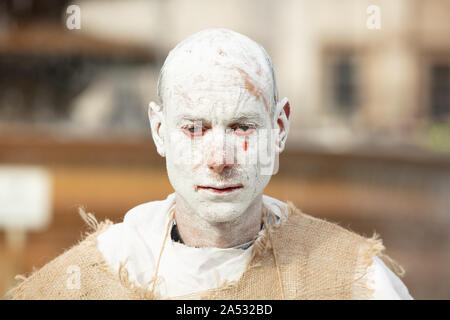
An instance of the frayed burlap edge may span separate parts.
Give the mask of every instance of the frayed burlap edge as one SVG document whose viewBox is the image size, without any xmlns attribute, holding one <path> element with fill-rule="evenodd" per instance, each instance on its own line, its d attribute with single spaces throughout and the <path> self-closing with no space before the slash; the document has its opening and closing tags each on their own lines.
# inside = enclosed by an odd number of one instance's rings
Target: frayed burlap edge
<svg viewBox="0 0 450 320">
<path fill-rule="evenodd" d="M 380 255 L 385 249 L 381 239 L 380 239 L 378 234 L 374 234 L 371 238 L 366 239 L 366 246 L 361 246 L 360 251 L 357 262 L 355 272 L 355 280 L 352 293 L 353 293 L 353 299 L 364 300 L 368 300 L 372 298 L 374 293 L 374 285 L 373 281 L 370 276 L 370 268 L 374 261 L 374 257 Z"/>
<path fill-rule="evenodd" d="M 374 262 L 374 258 L 378 257 L 384 261 L 388 266 L 397 276 L 402 277 L 404 276 L 405 272 L 404 268 L 397 262 L 388 256 L 385 252 L 386 249 L 378 233 L 374 233 L 371 238 L 366 238 L 368 248 L 363 246 L 360 249 L 359 262 L 358 260 L 356 271 L 356 279 L 353 292 L 355 299 L 367 300 L 372 298 L 374 294 L 374 281 L 371 276 L 374 272 L 371 268 Z"/>
<path fill-rule="evenodd" d="M 125 268 L 127 261 L 121 263 L 118 271 L 114 270 L 111 266 L 108 265 L 103 256 L 97 247 L 97 237 L 111 226 L 113 222 L 107 219 L 102 222 L 98 222 L 94 215 L 85 211 L 85 209 L 80 207 L 78 210 L 79 214 L 90 230 L 84 233 L 81 239 L 78 243 L 64 251 L 63 254 L 78 245 L 83 245 L 90 254 L 94 254 L 98 260 L 97 267 L 107 274 L 113 281 L 119 281 L 126 289 L 130 291 L 130 296 L 139 299 L 156 299 L 157 297 L 151 293 L 151 291 L 147 289 L 156 280 L 152 279 L 146 289 L 129 280 L 128 270 Z M 19 299 L 24 298 L 24 292 L 27 286 L 33 279 L 34 275 L 40 271 L 38 270 L 34 270 L 28 275 L 16 275 L 14 279 L 18 281 L 15 286 L 6 292 L 5 297 L 6 299 L 10 299 L 14 298 Z"/>
<path fill-rule="evenodd" d="M 247 261 L 246 272 L 249 268 L 258 267 L 259 265 L 258 261 L 264 253 L 270 249 L 274 250 L 272 241 L 271 240 L 271 234 L 277 230 L 284 223 L 288 220 L 292 212 L 298 209 L 290 202 L 288 202 L 287 206 L 283 207 L 277 205 L 282 213 L 280 221 L 277 221 L 276 216 L 274 212 L 268 208 L 264 206 L 262 217 L 263 222 L 265 227 L 265 232 L 259 236 L 255 239 L 253 247 L 251 256 L 248 262 Z M 271 216 L 273 223 L 269 224 L 267 220 L 267 214 Z"/>
<path fill-rule="evenodd" d="M 364 239 L 367 244 L 360 247 L 360 252 L 355 271 L 355 280 L 353 288 L 353 299 L 367 300 L 373 297 L 374 291 L 374 281 L 370 276 L 372 271 L 370 267 L 373 265 L 376 256 L 383 260 L 390 268 L 394 273 L 403 278 L 405 272 L 404 268 L 397 262 L 385 253 L 385 248 L 379 234 L 375 233 L 371 238 L 360 237 Z M 292 202 L 288 201 L 287 203 L 289 210 L 289 216 L 291 216 L 293 212 L 297 214 L 304 214 Z M 348 232 L 352 232 L 351 231 L 344 229 Z"/>
<path fill-rule="evenodd" d="M 82 218 L 93 231 L 94 232 L 86 234 L 86 240 L 89 240 L 89 244 L 98 252 L 101 257 L 101 262 L 98 266 L 104 271 L 114 280 L 118 280 L 126 288 L 131 292 L 131 294 L 137 298 L 142 299 L 151 300 L 158 299 L 158 296 L 150 290 L 150 286 L 156 285 L 157 279 L 151 279 L 144 288 L 129 279 L 129 274 L 126 266 L 128 259 L 120 263 L 118 271 L 114 270 L 104 259 L 97 247 L 97 237 L 111 225 L 114 223 L 106 219 L 103 223 L 98 223 L 95 217 L 90 213 L 86 213 L 83 209 L 79 208 L 79 213 Z"/>
</svg>

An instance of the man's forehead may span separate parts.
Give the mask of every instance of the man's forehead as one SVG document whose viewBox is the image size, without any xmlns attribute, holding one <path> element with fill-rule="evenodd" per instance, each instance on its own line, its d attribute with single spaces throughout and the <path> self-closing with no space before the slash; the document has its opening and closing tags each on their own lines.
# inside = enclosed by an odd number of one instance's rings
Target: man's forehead
<svg viewBox="0 0 450 320">
<path fill-rule="evenodd" d="M 212 117 L 216 119 L 223 118 L 231 119 L 245 116 L 255 118 L 261 118 L 265 116 L 264 113 L 269 113 L 270 109 L 267 105 L 267 99 L 263 93 L 263 85 L 256 84 L 249 90 L 248 86 L 248 81 L 242 77 L 240 72 L 236 72 L 231 76 L 217 73 L 215 77 L 202 77 L 200 81 L 194 76 L 189 79 L 174 81 L 170 87 L 170 94 L 166 95 L 165 100 L 165 109 L 177 114 L 183 113 L 193 118 Z M 267 88 L 266 95 L 270 98 L 271 91 Z"/>
<path fill-rule="evenodd" d="M 178 73 L 166 78 L 164 97 L 166 107 L 174 107 L 177 109 L 205 109 L 206 106 L 223 109 L 247 109 L 255 103 L 258 110 L 270 112 L 270 103 L 273 91 L 272 82 L 260 77 L 251 74 L 239 66 L 215 66 L 198 68 L 194 65 L 189 65 Z M 263 106 L 262 110 L 259 106 Z"/>
</svg>

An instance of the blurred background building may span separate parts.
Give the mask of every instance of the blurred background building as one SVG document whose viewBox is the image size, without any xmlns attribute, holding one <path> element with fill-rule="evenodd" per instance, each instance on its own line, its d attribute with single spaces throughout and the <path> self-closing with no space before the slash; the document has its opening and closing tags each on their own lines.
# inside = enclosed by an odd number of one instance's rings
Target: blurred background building
<svg viewBox="0 0 450 320">
<path fill-rule="evenodd" d="M 291 200 L 307 213 L 333 221 L 367 236 L 376 231 L 383 238 L 388 254 L 406 268 L 405 282 L 413 297 L 420 299 L 450 299 L 450 1 L 444 0 L 315 0 L 287 0 L 280 2 L 271 0 L 225 1 L 197 0 L 105 0 L 73 1 L 2 0 L 0 4 L 0 168 L 23 170 L 31 167 L 46 171 L 50 183 L 48 217 L 38 228 L 8 227 L 8 217 L 0 220 L 0 297 L 14 282 L 13 275 L 37 269 L 75 243 L 86 229 L 77 213 L 78 205 L 84 206 L 101 220 L 107 217 L 118 223 L 127 210 L 141 203 L 164 198 L 172 191 L 165 172 L 164 160 L 159 157 L 152 142 L 147 119 L 148 102 L 156 99 L 156 84 L 159 70 L 169 50 L 187 36 L 205 28 L 224 27 L 243 33 L 264 46 L 274 61 L 280 95 L 289 97 L 292 109 L 291 130 L 286 152 L 281 155 L 280 171 L 269 184 L 267 194 L 283 200 Z M 77 4 L 81 13 L 81 29 L 69 30 L 66 26 L 67 6 Z M 380 29 L 367 28 L 369 5 L 380 7 Z M 0 194 L 0 206 L 4 207 L 13 200 Z M 3 190 L 12 190 L 3 174 L 4 184 Z"/>
</svg>

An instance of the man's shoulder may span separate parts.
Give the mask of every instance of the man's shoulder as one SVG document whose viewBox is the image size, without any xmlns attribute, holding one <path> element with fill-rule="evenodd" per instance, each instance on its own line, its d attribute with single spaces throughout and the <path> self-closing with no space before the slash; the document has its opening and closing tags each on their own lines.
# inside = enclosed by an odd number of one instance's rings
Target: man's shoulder
<svg viewBox="0 0 450 320">
<path fill-rule="evenodd" d="M 157 200 L 144 203 L 138 205 L 129 210 L 125 215 L 123 221 L 125 224 L 138 226 L 143 224 L 146 224 L 152 220 L 157 219 L 167 212 L 174 202 L 175 194 L 169 194 L 167 198 L 163 200 Z"/>
<path fill-rule="evenodd" d="M 282 225 L 284 230 L 288 230 L 304 239 L 309 239 L 317 243 L 318 239 L 330 241 L 344 241 L 363 242 L 380 243 L 378 236 L 376 234 L 369 238 L 341 225 L 337 222 L 334 222 L 322 217 L 318 217 L 302 211 L 295 206 L 292 202 L 288 201 L 282 210 L 284 211 L 285 221 Z"/>
<path fill-rule="evenodd" d="M 339 251 L 342 245 L 350 245 L 356 250 L 361 250 L 357 247 L 363 246 L 372 248 L 374 252 L 379 252 L 384 249 L 382 243 L 377 234 L 367 237 L 339 224 L 338 222 L 334 222 L 322 217 L 318 217 L 304 212 L 298 208 L 290 201 L 283 202 L 275 198 L 264 195 L 263 200 L 265 205 L 271 212 L 282 219 L 274 231 L 279 228 L 281 232 L 275 232 L 275 238 L 290 244 L 290 248 L 295 244 L 305 247 L 306 246 L 319 250 L 325 246 L 324 250 L 328 251 L 331 247 L 335 247 Z"/>
<path fill-rule="evenodd" d="M 108 221 L 98 224 L 96 230 L 78 243 L 67 250 L 27 277 L 22 277 L 21 282 L 7 293 L 7 298 L 14 299 L 40 300 L 45 299 L 133 299 L 138 298 L 132 288 L 127 286 L 121 279 L 120 274 L 114 272 L 104 260 L 102 255 L 97 248 L 97 237 L 111 227 L 112 223 Z"/>
<path fill-rule="evenodd" d="M 21 276 L 22 280 L 17 286 L 8 292 L 7 297 L 14 299 L 80 299 L 79 281 L 83 278 L 92 274 L 91 272 L 100 273 L 101 263 L 101 257 L 95 247 L 95 236 L 101 231 L 97 230 L 95 233 L 90 235 L 58 256 L 30 275 L 26 278 Z M 102 232 L 109 227 L 112 223 L 107 223 L 99 225 Z M 85 270 L 89 265 L 90 269 L 88 274 L 83 274 Z"/>
<path fill-rule="evenodd" d="M 381 257 L 375 257 L 373 262 L 368 271 L 367 276 L 367 282 L 372 285 L 374 290 L 372 299 L 377 300 L 411 300 L 413 299 L 407 287 L 400 278 L 401 275 L 404 271 L 393 271 L 387 266 L 383 260 L 386 256 Z M 396 270 L 399 266 L 396 262 L 389 258 L 387 260 L 393 269 Z"/>
<path fill-rule="evenodd" d="M 354 274 L 348 280 L 354 282 L 354 290 L 356 298 L 393 299 L 411 299 L 406 287 L 400 279 L 404 272 L 401 266 L 385 254 L 385 248 L 382 241 L 376 233 L 372 237 L 367 237 L 333 222 L 304 213 L 288 202 L 289 216 L 277 239 L 280 243 L 281 251 L 294 258 L 293 263 L 298 263 L 304 267 L 306 261 L 306 265 L 314 265 L 314 270 L 318 270 L 325 275 L 333 274 L 343 276 Z M 388 261 L 394 272 L 383 263 L 384 258 Z"/>
<path fill-rule="evenodd" d="M 381 254 L 385 249 L 381 240 L 377 234 L 367 237 L 342 226 L 337 223 L 313 216 L 303 212 L 296 208 L 292 203 L 288 202 L 287 206 L 289 211 L 287 220 L 281 225 L 280 232 L 274 232 L 274 240 L 279 243 L 282 252 L 298 259 L 303 263 L 307 257 L 319 264 L 321 269 L 330 273 L 339 271 L 338 269 L 344 265 L 350 270 L 358 266 L 365 271 L 371 264 L 374 257 Z"/>
<path fill-rule="evenodd" d="M 99 250 L 103 254 L 110 265 L 115 265 L 118 261 L 122 261 L 126 259 L 130 251 L 136 251 L 131 248 L 140 244 L 144 238 L 146 238 L 159 235 L 164 228 L 167 217 L 167 213 L 173 202 L 174 194 L 170 194 L 165 200 L 153 201 L 141 204 L 134 207 L 126 213 L 122 222 L 114 224 L 99 236 L 97 241 Z M 115 257 L 112 259 L 108 258 Z"/>
</svg>

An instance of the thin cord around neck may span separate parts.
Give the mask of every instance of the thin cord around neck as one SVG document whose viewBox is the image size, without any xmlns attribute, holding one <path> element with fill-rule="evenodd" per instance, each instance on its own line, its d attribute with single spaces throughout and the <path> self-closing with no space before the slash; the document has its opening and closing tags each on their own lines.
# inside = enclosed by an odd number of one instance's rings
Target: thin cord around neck
<svg viewBox="0 0 450 320">
<path fill-rule="evenodd" d="M 271 235 L 271 227 L 267 219 L 267 212 L 271 215 L 272 219 L 272 223 L 276 224 L 277 222 L 276 215 L 272 211 L 266 208 L 263 203 L 262 216 L 263 223 L 264 225 L 271 245 L 277 272 L 281 295 L 282 299 L 285 300 L 283 285 L 281 279 L 281 274 L 278 260 Z M 162 256 L 167 240 L 169 233 L 174 221 L 175 217 L 175 213 L 176 205 L 174 204 L 169 210 L 169 221 L 166 230 L 162 245 L 157 262 L 153 279 L 153 286 L 151 291 L 150 296 L 154 298 L 155 291 L 156 287 L 159 268 Z"/>
</svg>

